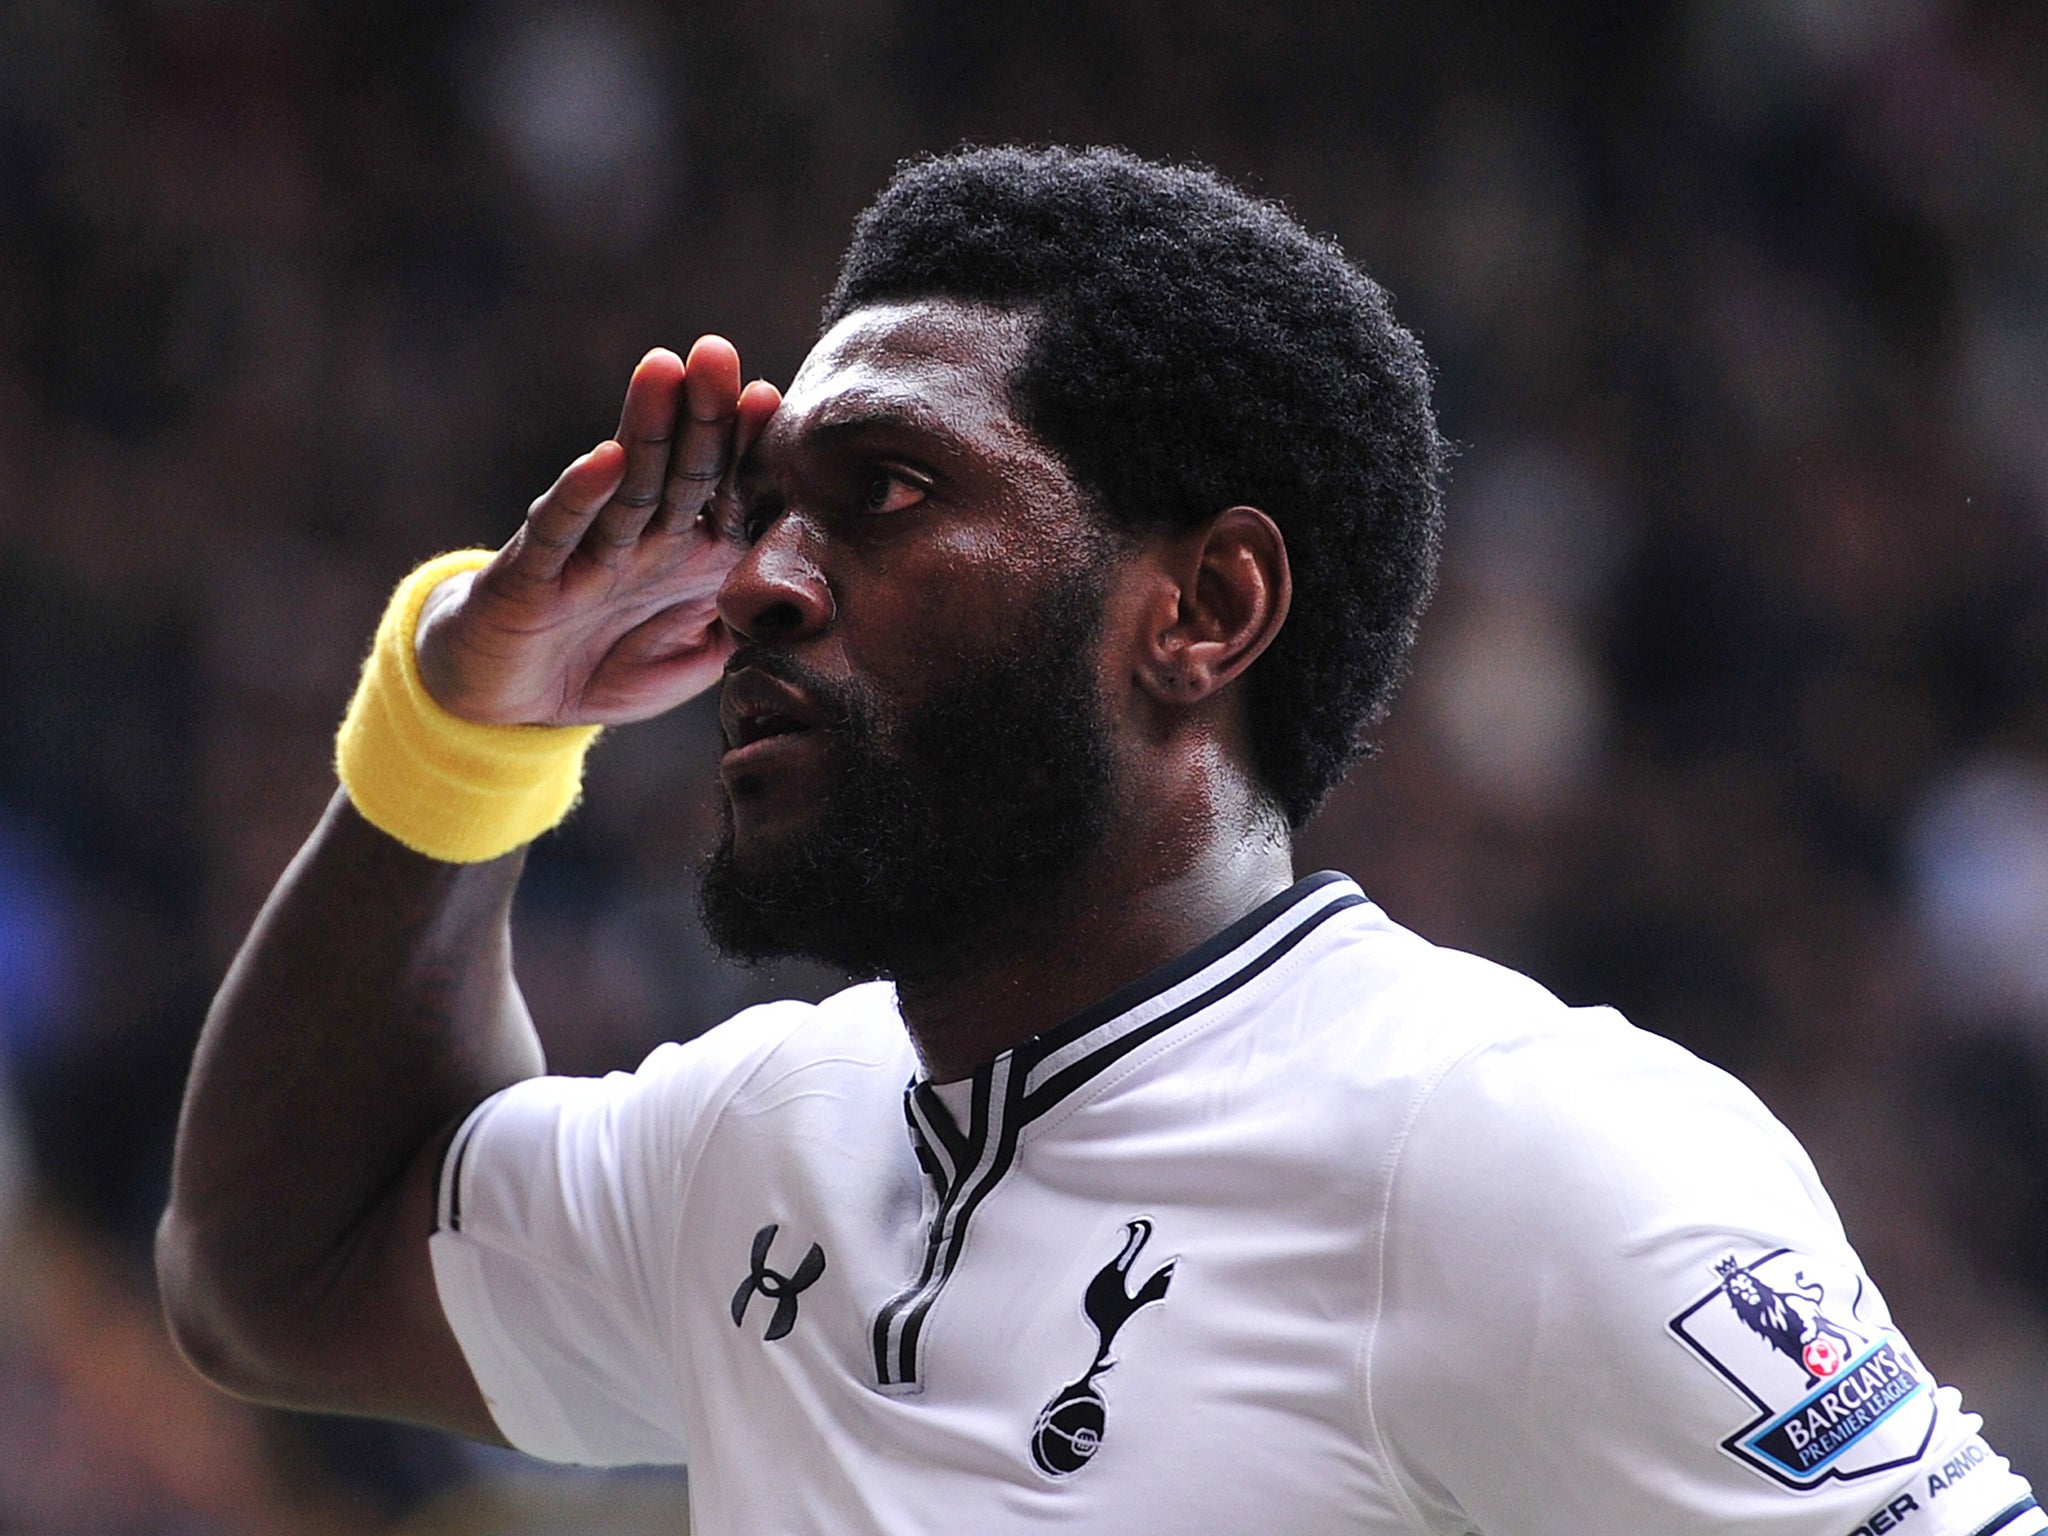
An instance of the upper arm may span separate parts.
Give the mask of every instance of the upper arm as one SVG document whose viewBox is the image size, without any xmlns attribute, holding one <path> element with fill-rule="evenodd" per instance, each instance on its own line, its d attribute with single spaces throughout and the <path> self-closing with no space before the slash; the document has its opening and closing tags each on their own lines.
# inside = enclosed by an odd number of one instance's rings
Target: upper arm
<svg viewBox="0 0 2048 1536">
<path fill-rule="evenodd" d="M 432 1216 L 431 1261 L 438 1297 L 493 1419 L 511 1445 L 545 1459 L 600 1465 L 683 1461 L 684 1384 L 674 1326 L 675 1260 L 689 1222 L 688 1171 L 709 1114 L 703 1100 L 707 1075 L 689 1070 L 704 1053 L 687 1047 L 663 1047 L 638 1072 L 597 1079 L 541 1078 L 517 1085 L 490 1100 L 456 1132 Z"/>
<path fill-rule="evenodd" d="M 226 1390 L 282 1406 L 404 1419 L 511 1446 L 548 1459 L 595 1464 L 681 1461 L 681 1387 L 670 1346 L 670 1269 L 682 1222 L 682 1148 L 705 1117 L 702 1097 L 717 1075 L 689 1070 L 706 1052 L 674 1046 L 660 1048 L 637 1073 L 594 1079 L 540 1076 L 505 1087 L 429 1139 L 315 1275 L 268 1309 L 258 1349 L 239 1344 L 251 1331 L 217 1327 L 191 1302 L 170 1307 L 174 1332 L 195 1366 Z M 204 1297 L 206 1289 L 178 1285 L 180 1233 L 168 1218 L 159 1245 L 167 1298 Z"/>
<path fill-rule="evenodd" d="M 1913 1502 L 1899 1536 L 1969 1536 L 2028 1491 L 1982 1443 L 1954 1391 L 1937 1387 L 1894 1326 L 1799 1146 L 1741 1086 L 1670 1045 L 1613 1024 L 1482 1053 L 1450 1074 L 1418 1117 L 1393 1181 L 1384 1309 L 1371 1367 L 1375 1418 L 1425 1508 L 1433 1501 L 1486 1532 L 1705 1533 L 1731 1529 L 1796 1536 L 1840 1536 L 1905 1498 Z M 1929 1482 L 1959 1456 L 1970 1468 L 1954 1487 Z M 2031 1514 L 2001 1536 L 2043 1528 Z"/>
<path fill-rule="evenodd" d="M 245 1342 L 249 1331 L 208 1312 L 208 1288 L 177 1283 L 193 1260 L 190 1242 L 171 1212 L 158 1235 L 158 1259 L 171 1334 L 194 1367 L 223 1390 L 277 1406 L 401 1419 L 504 1445 L 439 1299 L 429 1248 L 443 1158 L 457 1124 L 451 1123 L 421 1146 L 396 1180 L 348 1237 L 309 1292 L 274 1304 L 278 1313 L 260 1350 Z"/>
<path fill-rule="evenodd" d="M 368 824 L 340 793 L 259 913 L 210 1010 L 195 1052 L 174 1150 L 170 1199 L 157 1241 L 161 1292 L 173 1335 L 202 1374 L 237 1394 L 288 1406 L 409 1418 L 493 1438 L 491 1423 L 436 1302 L 427 1247 L 440 1154 L 456 1120 L 501 1086 L 543 1070 L 542 1054 L 511 970 L 507 919 L 520 857 L 456 866 L 421 857 Z"/>
</svg>

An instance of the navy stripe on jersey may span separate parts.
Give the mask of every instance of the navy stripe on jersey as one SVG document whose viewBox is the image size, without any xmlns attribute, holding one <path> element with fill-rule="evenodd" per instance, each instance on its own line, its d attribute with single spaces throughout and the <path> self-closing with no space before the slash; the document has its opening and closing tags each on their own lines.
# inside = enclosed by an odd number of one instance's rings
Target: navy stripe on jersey
<svg viewBox="0 0 2048 1536">
<path fill-rule="evenodd" d="M 927 1280 L 918 1292 L 898 1298 L 893 1319 L 887 1306 L 877 1327 L 879 1333 L 887 1321 L 894 1323 L 895 1337 L 891 1360 L 897 1374 L 894 1379 L 881 1378 L 881 1385 L 906 1386 L 920 1380 L 920 1348 L 925 1320 L 958 1263 L 972 1214 L 1012 1165 L 1023 1117 L 1019 1109 L 1023 1076 L 1001 1057 L 977 1074 L 977 1088 L 987 1087 L 987 1114 L 976 1116 L 991 1128 L 983 1141 L 984 1159 L 949 1210 L 942 1205 L 940 1219 L 935 1219 L 926 1266 Z"/>
<path fill-rule="evenodd" d="M 1980 1528 L 1973 1536 L 1993 1536 L 1999 1532 L 2005 1531 L 2023 1516 L 2039 1507 L 2036 1498 L 2028 1497 L 2016 1503 L 1993 1518 L 1991 1522 Z"/>
<path fill-rule="evenodd" d="M 937 1091 L 928 1084 L 920 1084 L 905 1096 L 906 1113 L 921 1136 L 930 1141 L 934 1149 L 944 1160 L 949 1171 L 957 1175 L 967 1154 L 967 1139 L 958 1126 L 950 1108 Z"/>
<path fill-rule="evenodd" d="M 958 1132 L 951 1129 L 949 1119 L 943 1132 L 930 1112 L 930 1106 L 918 1094 L 905 1094 L 904 1111 L 917 1161 L 931 1182 L 938 1199 L 945 1201 L 956 1176 L 957 1160 L 954 1156 L 955 1147 L 946 1139 L 949 1134 L 958 1143 Z"/>
<path fill-rule="evenodd" d="M 1022 1077 L 1013 1075 L 1011 1058 L 1003 1056 L 979 1069 L 974 1076 L 971 1121 L 962 1156 L 954 1165 L 955 1176 L 930 1224 L 922 1268 L 916 1281 L 885 1304 L 876 1317 L 873 1334 L 878 1385 L 899 1388 L 916 1384 L 917 1355 L 924 1319 L 955 1266 L 972 1211 L 1001 1178 L 1013 1158 L 1019 1117 L 1014 1102 Z M 917 1129 L 921 1122 L 913 1115 L 911 1125 Z"/>
<path fill-rule="evenodd" d="M 464 1160 L 483 1117 L 479 1106 L 459 1129 L 454 1143 L 444 1156 L 442 1164 L 445 1174 L 437 1206 L 435 1230 L 461 1231 L 461 1178 Z"/>
<path fill-rule="evenodd" d="M 1137 1024 L 1090 1050 L 1086 1056 L 1034 1083 L 1025 1101 L 1026 1119 L 1036 1119 L 1117 1060 L 1180 1021 L 1207 1008 L 1274 964 L 1321 924 L 1340 911 L 1367 904 L 1363 894 L 1347 894 L 1315 911 L 1241 969 L 1234 971 L 1203 992 L 1144 1023 Z"/>
<path fill-rule="evenodd" d="M 932 1179 L 937 1200 L 918 1277 L 879 1310 L 872 1330 L 877 1381 L 883 1388 L 914 1388 L 921 1378 L 920 1351 L 925 1321 L 958 1263 L 970 1218 L 1012 1165 L 1023 1126 L 1042 1116 L 1142 1045 L 1219 1002 L 1271 967 L 1335 914 L 1367 903 L 1350 879 L 1327 871 L 1303 880 L 1197 947 L 979 1069 L 973 1077 L 970 1124 L 963 1133 L 932 1086 L 914 1081 L 905 1091 L 905 1112 L 920 1165 Z"/>
<path fill-rule="evenodd" d="M 1308 898 L 1336 884 L 1363 898 L 1348 877 L 1331 870 L 1307 877 L 1266 902 L 1187 953 L 1138 978 L 1034 1039 L 1044 1047 L 1040 1057 L 1048 1056 L 1115 1019 L 1132 1012 L 1148 1000 L 1161 995 L 1230 954 L 1283 913 L 1308 904 Z"/>
</svg>

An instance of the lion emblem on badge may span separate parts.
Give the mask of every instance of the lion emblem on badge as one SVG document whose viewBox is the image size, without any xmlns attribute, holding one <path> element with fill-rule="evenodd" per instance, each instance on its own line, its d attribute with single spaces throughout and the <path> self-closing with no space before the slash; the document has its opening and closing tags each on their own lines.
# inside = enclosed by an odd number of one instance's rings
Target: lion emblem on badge
<svg viewBox="0 0 2048 1536">
<path fill-rule="evenodd" d="M 1730 1254 L 1716 1263 L 1715 1270 L 1721 1276 L 1723 1292 L 1745 1326 L 1802 1368 L 1810 1386 L 1837 1373 L 1856 1347 L 1849 1333 L 1827 1319 L 1819 1309 L 1825 1293 L 1821 1285 L 1807 1280 L 1804 1270 L 1795 1272 L 1790 1290 L 1778 1290 Z"/>
<path fill-rule="evenodd" d="M 1671 1335 L 1751 1406 L 1750 1417 L 1720 1442 L 1723 1450 L 1775 1484 L 1806 1491 L 1828 1481 L 1851 1481 L 1883 1474 L 1919 1459 L 1933 1439 L 1936 1409 L 1932 1380 L 1891 1324 L 1881 1298 L 1854 1262 L 1780 1247 L 1743 1262 L 1733 1251 L 1707 1260 L 1716 1282 L 1667 1321 Z"/>
</svg>

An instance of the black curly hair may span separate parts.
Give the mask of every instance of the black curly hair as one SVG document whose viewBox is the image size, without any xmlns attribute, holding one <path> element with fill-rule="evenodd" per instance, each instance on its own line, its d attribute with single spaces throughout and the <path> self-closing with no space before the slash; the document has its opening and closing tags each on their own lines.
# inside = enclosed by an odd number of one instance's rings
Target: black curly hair
<svg viewBox="0 0 2048 1536">
<path fill-rule="evenodd" d="M 1191 525 L 1235 504 L 1255 505 L 1273 517 L 1288 543 L 1295 587 L 1291 614 L 1268 653 L 1246 674 L 1248 715 L 1259 777 L 1293 828 L 1302 826 L 1367 745 L 1364 733 L 1383 718 L 1406 663 L 1419 614 L 1433 585 L 1441 538 L 1444 450 L 1430 402 L 1431 370 L 1415 338 L 1392 318 L 1386 294 L 1331 241 L 1311 235 L 1279 205 L 1249 195 L 1206 168 L 1152 163 L 1119 149 L 987 147 L 906 162 L 860 218 L 823 316 L 826 329 L 864 305 L 921 298 L 949 298 L 1033 312 L 1038 320 L 1011 392 L 1018 419 L 1056 452 L 1105 516 L 1122 529 Z"/>
</svg>

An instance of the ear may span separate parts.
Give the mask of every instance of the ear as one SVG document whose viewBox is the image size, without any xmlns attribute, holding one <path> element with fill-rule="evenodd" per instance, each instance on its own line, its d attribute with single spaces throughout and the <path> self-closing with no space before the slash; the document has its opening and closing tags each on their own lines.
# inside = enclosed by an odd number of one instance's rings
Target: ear
<svg viewBox="0 0 2048 1536">
<path fill-rule="evenodd" d="M 1170 536 L 1160 553 L 1167 582 L 1160 588 L 1154 623 L 1138 662 L 1137 681 L 1147 694 L 1167 705 L 1190 706 L 1208 699 L 1232 682 L 1270 645 L 1286 617 L 1291 599 L 1291 574 L 1284 538 L 1271 517 L 1256 508 L 1235 505 L 1192 529 Z"/>
</svg>

